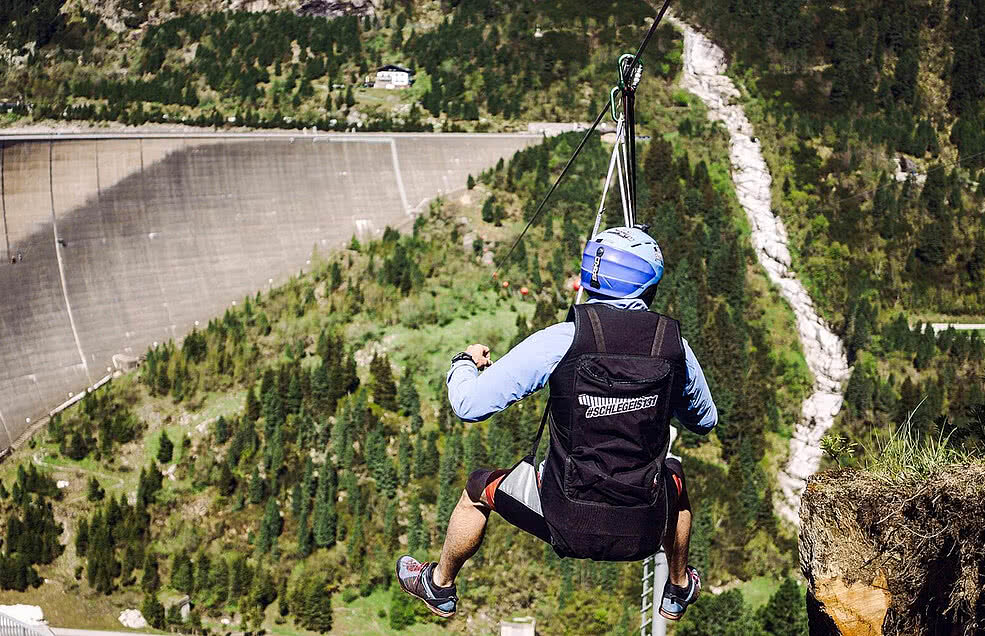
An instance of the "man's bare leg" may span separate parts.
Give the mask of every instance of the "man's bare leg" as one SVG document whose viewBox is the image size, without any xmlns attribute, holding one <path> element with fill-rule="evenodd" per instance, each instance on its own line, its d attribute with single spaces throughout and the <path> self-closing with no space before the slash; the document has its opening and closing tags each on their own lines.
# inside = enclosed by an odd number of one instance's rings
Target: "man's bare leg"
<svg viewBox="0 0 985 636">
<path fill-rule="evenodd" d="M 479 502 L 473 502 L 464 491 L 451 515 L 438 564 L 433 571 L 432 577 L 434 584 L 443 587 L 451 586 L 464 563 L 477 552 L 482 542 L 490 510 L 485 501 L 485 493 L 481 496 Z"/>
<path fill-rule="evenodd" d="M 686 587 L 688 583 L 686 569 L 688 558 L 692 516 L 690 509 L 684 509 L 679 511 L 676 517 L 676 523 L 673 516 L 669 521 L 667 530 L 664 537 L 663 546 L 668 559 L 669 571 L 669 578 L 671 583 L 680 587 Z"/>
</svg>

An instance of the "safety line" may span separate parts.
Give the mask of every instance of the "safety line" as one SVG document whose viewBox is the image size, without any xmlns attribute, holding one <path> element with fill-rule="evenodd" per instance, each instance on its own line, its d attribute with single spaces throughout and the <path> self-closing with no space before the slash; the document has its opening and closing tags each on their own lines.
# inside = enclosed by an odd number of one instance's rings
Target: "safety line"
<svg viewBox="0 0 985 636">
<path fill-rule="evenodd" d="M 566 175 L 574 161 L 579 155 L 590 137 L 595 131 L 608 111 L 610 106 L 607 102 L 595 119 L 592 125 L 586 133 L 556 180 L 535 211 L 531 218 L 515 240 L 504 258 L 495 266 L 494 277 L 498 275 L 498 271 L 511 257 L 517 246 L 531 226 L 539 217 L 548 201 Z M 666 0 L 643 40 L 632 62 L 628 67 L 626 76 L 631 78 L 638 64 L 643 51 L 655 32 L 657 27 L 670 5 L 670 0 Z"/>
<path fill-rule="evenodd" d="M 57 222 L 55 213 L 53 189 L 53 160 L 52 156 L 53 150 L 53 142 L 49 141 L 49 190 L 53 231 L 55 242 L 55 249 L 63 293 L 67 311 L 70 323 L 79 355 L 88 380 L 92 382 L 86 360 L 81 345 L 69 299 L 63 261 L 60 250 L 61 246 L 60 239 L 57 227 Z"/>
</svg>

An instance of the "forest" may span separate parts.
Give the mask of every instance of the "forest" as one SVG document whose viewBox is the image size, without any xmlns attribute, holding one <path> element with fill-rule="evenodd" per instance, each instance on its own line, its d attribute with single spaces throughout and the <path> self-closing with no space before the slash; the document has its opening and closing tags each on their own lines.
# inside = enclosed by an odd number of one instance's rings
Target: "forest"
<svg viewBox="0 0 985 636">
<path fill-rule="evenodd" d="M 544 215 L 505 265 L 507 249 L 579 140 L 564 134 L 468 180 L 468 204 L 440 199 L 408 229 L 312 258 L 313 266 L 280 288 L 250 296 L 199 331 L 149 350 L 138 374 L 120 378 L 52 421 L 33 448 L 0 470 L 0 503 L 7 531 L 0 549 L 0 589 L 31 590 L 49 575 L 82 601 L 137 602 L 152 625 L 184 632 L 226 631 L 226 616 L 244 631 L 295 629 L 338 633 L 372 624 L 391 632 L 438 628 L 392 581 L 392 560 L 399 551 L 434 557 L 465 476 L 476 466 L 511 466 L 530 442 L 543 401 L 540 396 L 479 424 L 463 424 L 449 411 L 442 381 L 450 354 L 477 339 L 500 351 L 563 317 L 609 155 L 606 144 L 595 137 Z M 678 10 L 722 44 L 773 176 L 773 206 L 789 230 L 793 263 L 819 311 L 844 341 L 853 368 L 836 432 L 859 445 L 858 454 L 831 461 L 863 467 L 896 428 L 981 456 L 985 441 L 985 342 L 980 331 L 933 330 L 932 321 L 985 321 L 985 5 L 970 1 L 833 4 L 815 2 L 683 0 Z M 4 42 L 24 63 L 2 62 L 2 91 L 20 102 L 4 123 L 60 119 L 253 127 L 385 130 L 510 130 L 532 119 L 584 121 L 602 107 L 620 48 L 635 42 L 651 9 L 639 2 L 594 3 L 487 0 L 444 4 L 437 17 L 420 3 L 386 3 L 376 17 L 325 19 L 284 12 L 193 14 L 161 2 L 123 2 L 123 22 L 137 36 L 126 40 L 98 15 L 49 1 L 3 5 Z M 685 433 L 679 439 L 696 515 L 691 553 L 708 586 L 729 587 L 691 609 L 676 634 L 806 634 L 795 534 L 773 515 L 775 479 L 811 383 L 789 311 L 756 263 L 730 180 L 727 137 L 696 101 L 671 86 L 681 69 L 681 37 L 662 27 L 648 54 L 639 122 L 652 139 L 640 151 L 640 220 L 650 225 L 669 262 L 654 309 L 676 317 L 707 374 L 722 420 L 708 439 Z M 640 577 L 636 566 L 560 561 L 542 544 L 493 521 L 483 549 L 458 580 L 462 614 L 493 622 L 522 612 L 538 617 L 540 633 L 636 634 Z M 393 62 L 414 67 L 418 81 L 389 102 L 361 84 L 377 65 Z M 83 482 L 60 490 L 51 475 L 67 467 L 92 471 Z M 480 263 L 491 250 L 507 290 Z M 173 608 L 185 594 L 195 606 L 187 622 Z"/>
<path fill-rule="evenodd" d="M 472 208 L 438 200 L 405 234 L 388 228 L 381 238 L 315 259 L 310 271 L 269 292 L 255 294 L 182 340 L 150 349 L 138 373 L 115 380 L 51 421 L 33 452 L 52 466 L 87 466 L 96 472 L 68 494 L 72 518 L 58 538 L 61 568 L 75 573 L 67 584 L 82 601 L 102 597 L 139 599 L 143 615 L 156 627 L 198 632 L 217 631 L 221 617 L 235 616 L 239 628 L 252 631 L 288 624 L 311 631 L 347 630 L 336 608 L 372 602 L 385 629 L 402 630 L 434 620 L 392 581 L 392 561 L 400 551 L 434 557 L 467 474 L 476 467 L 512 465 L 530 442 L 544 396 L 509 409 L 484 423 L 464 424 L 453 415 L 444 394 L 445 352 L 420 346 L 425 332 L 456 333 L 490 342 L 496 351 L 561 318 L 573 298 L 570 286 L 608 152 L 595 137 L 549 212 L 536 225 L 500 275 L 535 290 L 526 298 L 492 281 L 480 261 L 485 248 L 503 257 L 511 237 L 556 176 L 578 139 L 571 134 L 549 139 L 472 180 Z M 767 321 L 789 321 L 759 275 L 748 273 L 752 259 L 721 163 L 726 139 L 707 128 L 705 143 L 688 146 L 653 142 L 643 160 L 641 219 L 661 227 L 665 252 L 675 256 L 659 297 L 659 309 L 677 316 L 712 381 L 723 422 L 710 439 L 684 434 L 682 446 L 697 517 L 691 554 L 710 582 L 770 577 L 756 605 L 745 604 L 741 589 L 707 603 L 766 634 L 805 633 L 801 590 L 792 577 L 796 567 L 796 539 L 773 516 L 767 449 L 783 442 L 808 382 L 792 342 L 777 342 Z M 636 632 L 639 574 L 636 564 L 596 564 L 558 559 L 547 545 L 493 521 L 484 549 L 458 580 L 465 615 L 508 616 L 521 610 L 543 618 L 543 633 L 631 634 Z M 704 618 L 682 624 L 683 633 L 711 634 Z M 173 607 L 186 594 L 195 607 L 186 622 Z M 681 216 L 683 201 L 701 202 L 702 215 Z M 201 427 L 176 425 L 176 421 L 209 412 Z M 184 518 L 190 508 L 210 511 L 206 517 Z M 404 344 L 381 346 L 390 332 Z M 780 372 L 801 390 L 773 378 Z M 479 237 L 464 246 L 468 231 Z M 465 213 L 473 229 L 460 225 Z"/>
<path fill-rule="evenodd" d="M 686 16 L 707 27 L 733 58 L 730 71 L 746 92 L 747 112 L 760 133 L 773 179 L 774 206 L 789 230 L 794 264 L 818 308 L 845 342 L 854 371 L 846 390 L 841 432 L 869 449 L 913 413 L 915 429 L 928 438 L 947 437 L 965 449 L 980 454 L 984 440 L 980 333 L 924 333 L 922 324 L 957 317 L 959 322 L 979 322 L 985 311 L 985 151 L 982 116 L 985 111 L 985 13 L 981 3 L 956 0 L 946 2 L 858 3 L 850 6 L 789 2 L 716 3 L 685 0 L 681 7 Z M 772 27 L 779 21 L 789 26 L 780 31 Z"/>
<path fill-rule="evenodd" d="M 54 12 L 45 28 L 49 32 L 26 57 L 25 65 L 0 66 L 0 87 L 20 101 L 13 114 L 39 120 L 62 119 L 133 124 L 178 122 L 198 126 L 245 126 L 255 128 L 314 128 L 325 130 L 455 131 L 509 129 L 524 119 L 585 119 L 593 117 L 608 96 L 599 81 L 613 73 L 619 43 L 633 43 L 639 39 L 648 7 L 639 0 L 620 0 L 603 10 L 572 1 L 506 3 L 501 0 L 459 3 L 438 19 L 415 10 L 415 4 L 387 2 L 375 16 L 328 19 L 282 11 L 258 12 L 187 13 L 164 11 L 167 19 L 144 23 L 133 16 L 148 12 L 149 5 L 126 17 L 140 28 L 137 43 L 110 29 L 98 15 L 84 11 L 57 13 L 63 2 L 46 1 Z M 384 89 L 367 89 L 363 84 L 384 63 L 399 63 L 415 70 L 415 85 L 392 96 Z M 651 48 L 655 72 L 669 76 L 675 59 L 668 44 L 674 39 L 668 26 Z M 40 10 L 17 4 L 8 10 L 17 26 L 28 16 L 39 22 L 45 20 Z M 21 43 L 26 37 L 16 25 L 7 34 L 8 43 Z"/>
</svg>

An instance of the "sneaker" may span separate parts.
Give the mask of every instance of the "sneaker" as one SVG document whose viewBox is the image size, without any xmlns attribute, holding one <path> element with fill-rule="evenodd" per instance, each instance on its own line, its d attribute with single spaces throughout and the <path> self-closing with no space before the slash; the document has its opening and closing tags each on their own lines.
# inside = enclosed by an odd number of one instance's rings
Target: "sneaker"
<svg viewBox="0 0 985 636">
<path fill-rule="evenodd" d="M 456 589 L 454 585 L 447 587 L 439 587 L 433 583 L 432 572 L 437 563 L 431 562 L 422 563 L 409 556 L 400 556 L 396 563 L 396 575 L 402 589 L 409 594 L 423 601 L 431 612 L 443 618 L 449 618 L 455 615 L 457 603 Z"/>
<path fill-rule="evenodd" d="M 679 587 L 673 584 L 668 580 L 664 589 L 662 601 L 659 610 L 660 615 L 669 620 L 676 621 L 682 617 L 689 605 L 695 602 L 699 594 L 701 586 L 699 574 L 695 568 L 687 565 L 686 572 L 688 580 L 688 587 Z"/>
</svg>

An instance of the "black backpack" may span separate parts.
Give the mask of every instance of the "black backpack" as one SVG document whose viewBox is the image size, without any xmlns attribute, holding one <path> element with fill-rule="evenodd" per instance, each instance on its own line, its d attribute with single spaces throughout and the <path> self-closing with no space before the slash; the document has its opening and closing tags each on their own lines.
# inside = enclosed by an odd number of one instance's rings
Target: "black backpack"
<svg viewBox="0 0 985 636">
<path fill-rule="evenodd" d="M 540 491 L 543 514 L 554 549 L 559 555 L 607 561 L 637 561 L 658 551 L 668 516 L 663 470 L 670 440 L 669 423 L 682 392 L 686 376 L 683 345 L 677 320 L 647 311 L 623 310 L 599 304 L 573 306 L 568 319 L 575 322 L 574 343 L 550 377 L 550 445 Z"/>
</svg>

